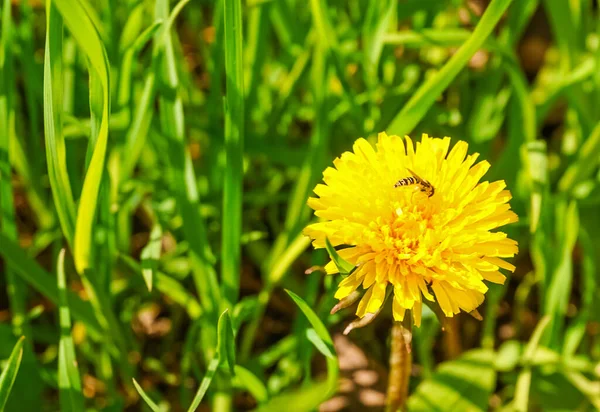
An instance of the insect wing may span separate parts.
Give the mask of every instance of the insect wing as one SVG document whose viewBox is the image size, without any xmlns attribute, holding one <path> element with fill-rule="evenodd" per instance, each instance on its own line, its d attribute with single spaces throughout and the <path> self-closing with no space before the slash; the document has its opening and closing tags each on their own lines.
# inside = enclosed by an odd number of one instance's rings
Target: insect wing
<svg viewBox="0 0 600 412">
<path fill-rule="evenodd" d="M 417 174 L 415 172 L 408 168 L 406 168 L 412 175 L 418 179 L 425 185 L 431 185 L 428 181 L 422 178 Z"/>
</svg>

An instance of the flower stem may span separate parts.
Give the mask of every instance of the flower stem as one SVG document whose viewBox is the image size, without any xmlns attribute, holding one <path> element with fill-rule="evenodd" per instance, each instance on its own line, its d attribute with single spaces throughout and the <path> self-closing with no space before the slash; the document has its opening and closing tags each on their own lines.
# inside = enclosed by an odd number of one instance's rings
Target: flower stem
<svg viewBox="0 0 600 412">
<path fill-rule="evenodd" d="M 453 317 L 445 318 L 444 333 L 443 335 L 444 349 L 446 359 L 454 359 L 458 357 L 462 352 L 462 347 L 459 334 L 458 333 L 460 326 L 458 317 Z"/>
<path fill-rule="evenodd" d="M 387 400 L 386 411 L 389 412 L 400 410 L 404 410 L 405 405 L 408 395 L 408 388 L 412 363 L 412 357 L 410 349 L 411 333 L 410 326 L 412 322 L 408 323 L 408 329 L 400 322 L 394 322 L 391 331 L 391 346 L 389 362 L 389 376 L 387 392 Z"/>
</svg>

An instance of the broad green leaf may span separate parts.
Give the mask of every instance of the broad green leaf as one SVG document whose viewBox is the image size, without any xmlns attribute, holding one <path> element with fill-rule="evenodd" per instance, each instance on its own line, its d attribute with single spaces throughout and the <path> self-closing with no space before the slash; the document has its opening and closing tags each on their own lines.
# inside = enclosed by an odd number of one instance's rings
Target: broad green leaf
<svg viewBox="0 0 600 412">
<path fill-rule="evenodd" d="M 12 352 L 0 376 L 0 412 L 4 411 L 5 406 L 18 372 L 23 354 L 23 342 L 25 338 L 23 335 L 17 342 L 13 348 Z"/>
<path fill-rule="evenodd" d="M 326 248 L 331 258 L 334 262 L 340 273 L 340 274 L 345 275 L 349 274 L 354 268 L 354 265 L 348 262 L 340 256 L 330 242 L 328 238 L 326 238 Z"/>
<path fill-rule="evenodd" d="M 489 398 L 494 391 L 496 384 L 496 373 L 494 369 L 494 352 L 490 350 L 473 350 L 463 354 L 460 358 L 442 363 L 430 378 L 420 383 L 413 395 L 409 397 L 407 405 L 409 411 L 487 411 Z"/>
<path fill-rule="evenodd" d="M 314 411 L 320 404 L 326 400 L 329 396 L 325 397 L 324 394 L 330 393 L 329 382 L 324 382 L 312 383 L 294 391 L 286 392 L 273 398 L 266 403 L 257 408 L 255 412 L 267 412 L 292 410 L 295 412 L 305 412 Z"/>
<path fill-rule="evenodd" d="M 593 405 L 596 410 L 600 410 L 600 382 L 596 379 L 593 381 L 589 380 L 586 376 L 579 372 L 569 371 L 565 372 L 565 376 L 571 383 L 574 386 L 583 394 L 588 398 L 589 402 Z"/>
<path fill-rule="evenodd" d="M 82 392 L 81 381 L 76 359 L 73 341 L 71 334 L 71 318 L 67 295 L 66 278 L 64 268 L 65 248 L 59 252 L 57 267 L 57 283 L 59 295 L 59 312 L 60 334 L 58 360 L 58 375 L 59 395 L 61 411 L 72 411 L 76 412 L 84 410 L 84 400 Z"/>
<path fill-rule="evenodd" d="M 587 403 L 585 395 L 574 384 L 575 381 L 579 384 L 584 382 L 579 381 L 576 373 L 569 376 L 556 371 L 546 372 L 539 368 L 535 368 L 532 372 L 530 401 L 527 406 L 527 409 L 519 409 L 516 407 L 512 410 L 528 412 L 534 410 L 553 412 L 570 411 L 574 411 Z M 598 410 L 595 408 L 588 408 L 588 410 Z"/>
</svg>

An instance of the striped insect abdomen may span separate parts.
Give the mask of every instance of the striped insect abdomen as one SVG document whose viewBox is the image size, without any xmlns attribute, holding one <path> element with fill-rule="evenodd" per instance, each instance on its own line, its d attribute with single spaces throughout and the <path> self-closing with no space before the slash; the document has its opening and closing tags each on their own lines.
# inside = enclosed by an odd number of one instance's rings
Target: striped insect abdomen
<svg viewBox="0 0 600 412">
<path fill-rule="evenodd" d="M 415 176 L 411 176 L 404 178 L 395 183 L 394 187 L 406 186 L 415 184 L 419 184 L 421 182 L 419 178 Z"/>
</svg>

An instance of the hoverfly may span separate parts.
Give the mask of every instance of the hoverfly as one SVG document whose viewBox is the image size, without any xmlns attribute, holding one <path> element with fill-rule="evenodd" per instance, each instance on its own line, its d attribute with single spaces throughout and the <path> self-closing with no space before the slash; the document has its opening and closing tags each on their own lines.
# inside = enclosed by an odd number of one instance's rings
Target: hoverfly
<svg viewBox="0 0 600 412">
<path fill-rule="evenodd" d="M 430 197 L 434 195 L 435 190 L 432 184 L 426 180 L 420 177 L 413 171 L 407 168 L 406 168 L 412 175 L 399 180 L 399 181 L 394 184 L 395 188 L 402 186 L 417 185 L 420 189 L 420 191 L 426 193 Z"/>
</svg>

